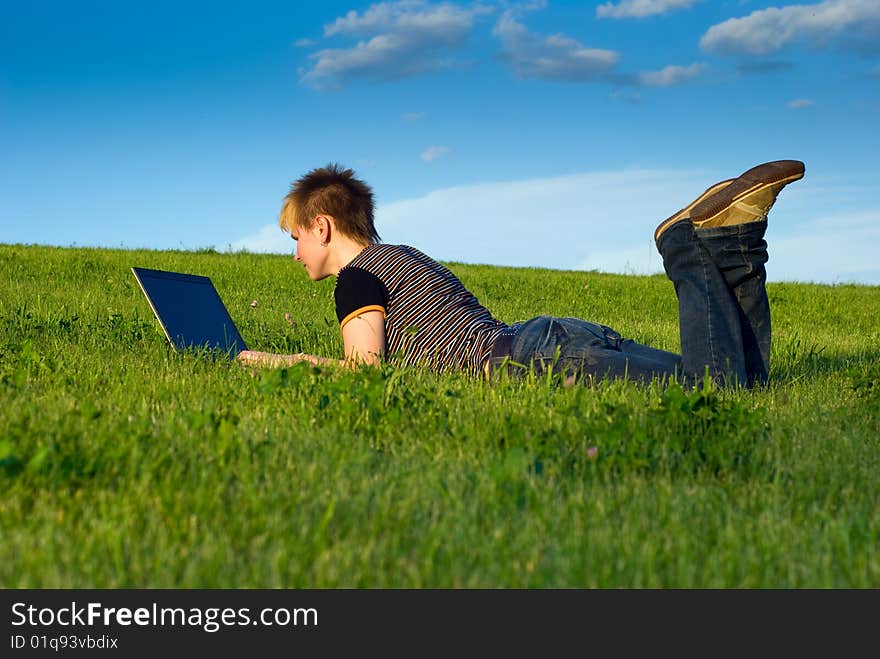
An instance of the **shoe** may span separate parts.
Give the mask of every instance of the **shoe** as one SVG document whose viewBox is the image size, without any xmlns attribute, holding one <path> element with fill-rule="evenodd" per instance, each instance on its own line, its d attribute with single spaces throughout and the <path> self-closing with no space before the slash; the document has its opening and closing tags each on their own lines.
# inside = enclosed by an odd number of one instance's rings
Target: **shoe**
<svg viewBox="0 0 880 659">
<path fill-rule="evenodd" d="M 715 227 L 760 221 L 766 218 L 780 191 L 786 185 L 803 177 L 805 170 L 804 162 L 795 160 L 781 160 L 761 164 L 743 173 L 728 186 L 712 195 L 706 197 L 693 206 L 690 212 L 690 219 L 695 227 Z"/>
<path fill-rule="evenodd" d="M 715 184 L 707 189 L 696 199 L 686 207 L 680 210 L 659 224 L 655 230 L 654 235 L 655 242 L 658 241 L 663 232 L 668 228 L 674 224 L 689 217 L 693 208 L 698 204 L 712 195 L 722 190 L 732 183 L 736 179 L 729 179 Z"/>
</svg>

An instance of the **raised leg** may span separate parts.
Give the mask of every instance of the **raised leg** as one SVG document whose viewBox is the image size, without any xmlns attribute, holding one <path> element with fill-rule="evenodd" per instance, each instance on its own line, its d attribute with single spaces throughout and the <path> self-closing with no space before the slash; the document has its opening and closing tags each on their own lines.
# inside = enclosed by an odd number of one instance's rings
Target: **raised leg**
<svg viewBox="0 0 880 659">
<path fill-rule="evenodd" d="M 805 170 L 804 162 L 794 160 L 781 160 L 764 163 L 748 170 L 735 179 L 715 184 L 687 207 L 660 223 L 655 231 L 655 240 L 664 260 L 664 266 L 678 294 L 684 368 L 689 371 L 704 362 L 714 377 L 727 366 L 727 374 L 748 387 L 768 381 L 771 335 L 770 309 L 766 289 L 767 244 L 764 239 L 768 213 L 784 186 L 803 177 Z"/>
<path fill-rule="evenodd" d="M 766 275 L 765 264 L 768 259 L 767 244 L 763 237 L 767 227 L 767 220 L 714 228 L 697 229 L 696 234 L 721 272 L 738 305 L 746 383 L 750 387 L 767 382 L 769 371 L 771 339 L 771 320 L 769 300 L 766 291 Z"/>
<path fill-rule="evenodd" d="M 691 222 L 683 221 L 666 228 L 657 242 L 667 275 L 673 283 L 678 300 L 682 366 L 685 374 L 697 378 L 706 373 L 720 384 L 747 384 L 746 369 L 741 325 L 740 308 L 724 277 L 707 249 L 698 238 Z"/>
</svg>

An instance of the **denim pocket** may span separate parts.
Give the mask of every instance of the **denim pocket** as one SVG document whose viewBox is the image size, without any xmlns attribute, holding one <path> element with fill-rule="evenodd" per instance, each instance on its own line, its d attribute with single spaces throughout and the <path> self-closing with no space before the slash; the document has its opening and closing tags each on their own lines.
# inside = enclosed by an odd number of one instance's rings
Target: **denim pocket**
<svg viewBox="0 0 880 659">
<path fill-rule="evenodd" d="M 567 336 L 572 344 L 577 344 L 579 349 L 592 348 L 601 348 L 618 349 L 622 336 L 610 327 L 577 318 L 562 318 L 558 321 L 563 325 Z"/>
<path fill-rule="evenodd" d="M 563 343 L 567 336 L 565 329 L 558 320 L 549 316 L 539 316 L 523 323 L 516 335 L 511 350 L 511 360 L 526 366 L 535 360 L 543 361 L 553 359 L 557 353 L 557 348 Z"/>
<path fill-rule="evenodd" d="M 569 335 L 564 325 L 557 319 L 549 317 L 539 342 L 534 351 L 534 358 L 544 361 L 551 361 L 557 358 L 560 352 L 566 343 Z"/>
</svg>

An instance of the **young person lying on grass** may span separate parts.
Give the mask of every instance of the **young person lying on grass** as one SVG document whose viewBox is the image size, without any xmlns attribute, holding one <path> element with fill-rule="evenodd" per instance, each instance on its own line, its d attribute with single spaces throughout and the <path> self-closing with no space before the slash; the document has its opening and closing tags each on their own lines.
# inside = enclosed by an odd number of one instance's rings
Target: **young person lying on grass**
<svg viewBox="0 0 880 659">
<path fill-rule="evenodd" d="M 304 354 L 283 355 L 244 350 L 237 358 L 249 366 L 285 366 L 304 361 L 316 364 L 374 365 L 387 356 L 405 364 L 420 364 L 437 371 L 462 370 L 477 375 L 504 368 L 513 373 L 551 369 L 572 379 L 680 377 L 695 381 L 707 374 L 720 384 L 750 386 L 767 382 L 771 333 L 769 304 L 765 288 L 767 245 L 764 239 L 768 212 L 784 186 L 803 177 L 804 163 L 790 159 L 760 164 L 737 177 L 714 184 L 690 204 L 660 223 L 653 236 L 678 299 L 682 356 L 627 340 L 609 327 L 576 318 L 542 316 L 508 325 L 494 318 L 447 268 L 410 246 L 381 244 L 373 222 L 373 191 L 350 170 L 334 164 L 313 170 L 294 182 L 283 203 L 279 223 L 297 243 L 295 260 L 303 264 L 313 281 L 336 276 L 335 305 L 344 343 L 344 361 Z"/>
</svg>

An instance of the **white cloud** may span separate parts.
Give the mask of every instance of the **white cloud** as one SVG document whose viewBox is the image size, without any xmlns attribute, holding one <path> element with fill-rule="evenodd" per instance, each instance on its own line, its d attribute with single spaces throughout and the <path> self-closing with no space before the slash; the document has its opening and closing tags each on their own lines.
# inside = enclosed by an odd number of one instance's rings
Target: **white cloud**
<svg viewBox="0 0 880 659">
<path fill-rule="evenodd" d="M 770 241 L 771 257 L 767 265 L 768 278 L 827 283 L 858 283 L 880 285 L 880 260 L 877 256 L 880 252 L 880 211 L 875 210 L 820 215 L 795 227 L 787 227 L 784 234 Z"/>
<path fill-rule="evenodd" d="M 384 204 L 376 209 L 377 227 L 385 242 L 410 244 L 439 259 L 446 261 L 560 269 L 593 269 L 610 272 L 652 274 L 664 271 L 652 237 L 655 225 L 690 202 L 704 189 L 732 172 L 707 173 L 695 170 L 632 170 L 580 173 L 559 177 L 476 184 L 436 190 L 421 197 Z M 768 277 L 773 281 L 857 282 L 880 285 L 880 210 L 857 206 L 857 199 L 873 199 L 872 189 L 847 183 L 845 189 L 817 178 L 803 181 L 785 189 L 773 209 L 767 239 L 770 246 Z M 231 244 L 233 248 L 257 252 L 292 253 L 292 241 L 274 223 Z M 856 205 L 840 211 L 842 198 Z"/>
<path fill-rule="evenodd" d="M 538 78 L 579 82 L 600 79 L 617 65 L 619 55 L 614 51 L 586 47 L 578 41 L 562 34 L 551 35 L 546 37 L 529 32 L 525 26 L 517 20 L 514 11 L 505 11 L 493 30 L 493 34 L 501 39 L 503 56 L 517 75 L 523 78 Z"/>
<path fill-rule="evenodd" d="M 318 43 L 312 39 L 306 38 L 302 38 L 294 41 L 294 46 L 299 47 L 310 47 L 314 46 Z"/>
<path fill-rule="evenodd" d="M 795 99 L 789 102 L 787 105 L 790 109 L 794 109 L 794 110 L 807 108 L 812 107 L 816 105 L 815 101 L 811 99 L 802 99 Z"/>
<path fill-rule="evenodd" d="M 409 112 L 403 114 L 402 117 L 403 120 L 409 122 L 414 122 L 418 121 L 422 119 L 426 116 L 426 112 Z"/>
<path fill-rule="evenodd" d="M 730 19 L 711 27 L 701 38 L 700 45 L 704 50 L 719 53 L 739 55 L 766 55 L 777 51 L 787 44 L 802 41 L 817 47 L 823 47 L 836 43 L 843 47 L 859 50 L 877 50 L 880 45 L 880 3 L 876 0 L 825 0 L 816 4 L 797 4 L 779 8 L 773 7 L 753 12 L 746 17 Z"/>
<path fill-rule="evenodd" d="M 700 0 L 623 0 L 618 3 L 609 2 L 598 6 L 596 10 L 597 17 L 618 19 L 625 18 L 642 18 L 654 15 L 663 14 L 678 9 L 684 9 L 689 8 Z"/>
<path fill-rule="evenodd" d="M 396 0 L 372 5 L 362 14 L 352 10 L 324 28 L 325 36 L 332 36 L 337 34 L 370 35 L 399 31 L 443 41 L 457 41 L 463 33 L 471 28 L 473 16 L 480 13 L 490 13 L 492 8 L 480 5 L 467 9 L 448 3 L 433 4 L 424 0 Z"/>
<path fill-rule="evenodd" d="M 288 233 L 282 230 L 277 223 L 265 225 L 255 232 L 232 242 L 231 245 L 232 251 L 239 251 L 243 250 L 256 253 L 292 253 L 295 249 L 295 244 Z"/>
<path fill-rule="evenodd" d="M 688 66 L 670 65 L 658 71 L 650 72 L 644 72 L 639 74 L 639 78 L 642 83 L 649 86 L 673 86 L 694 78 L 698 76 L 705 70 L 705 66 L 700 63 L 694 63 Z"/>
<path fill-rule="evenodd" d="M 439 54 L 462 45 L 471 30 L 476 15 L 493 12 L 492 8 L 480 5 L 464 8 L 448 3 L 434 4 L 421 0 L 398 0 L 374 4 L 361 14 L 352 10 L 324 28 L 325 37 L 344 36 L 362 38 L 355 46 L 348 48 L 327 48 L 310 55 L 314 63 L 309 70 L 301 72 L 301 81 L 319 86 L 338 84 L 355 77 L 390 78 L 406 77 L 451 66 L 451 61 Z"/>
<path fill-rule="evenodd" d="M 428 147 L 420 156 L 423 161 L 427 162 L 431 162 L 440 158 L 448 154 L 450 151 L 449 147 L 440 145 Z"/>
<path fill-rule="evenodd" d="M 657 223 L 689 201 L 687 191 L 701 186 L 694 172 L 669 172 L 649 170 L 583 173 L 557 177 L 504 182 L 494 182 L 436 190 L 420 198 L 395 202 L 377 209 L 377 221 L 386 240 L 425 246 L 426 250 L 444 260 L 571 269 L 602 253 L 650 244 L 653 230 Z"/>
</svg>

